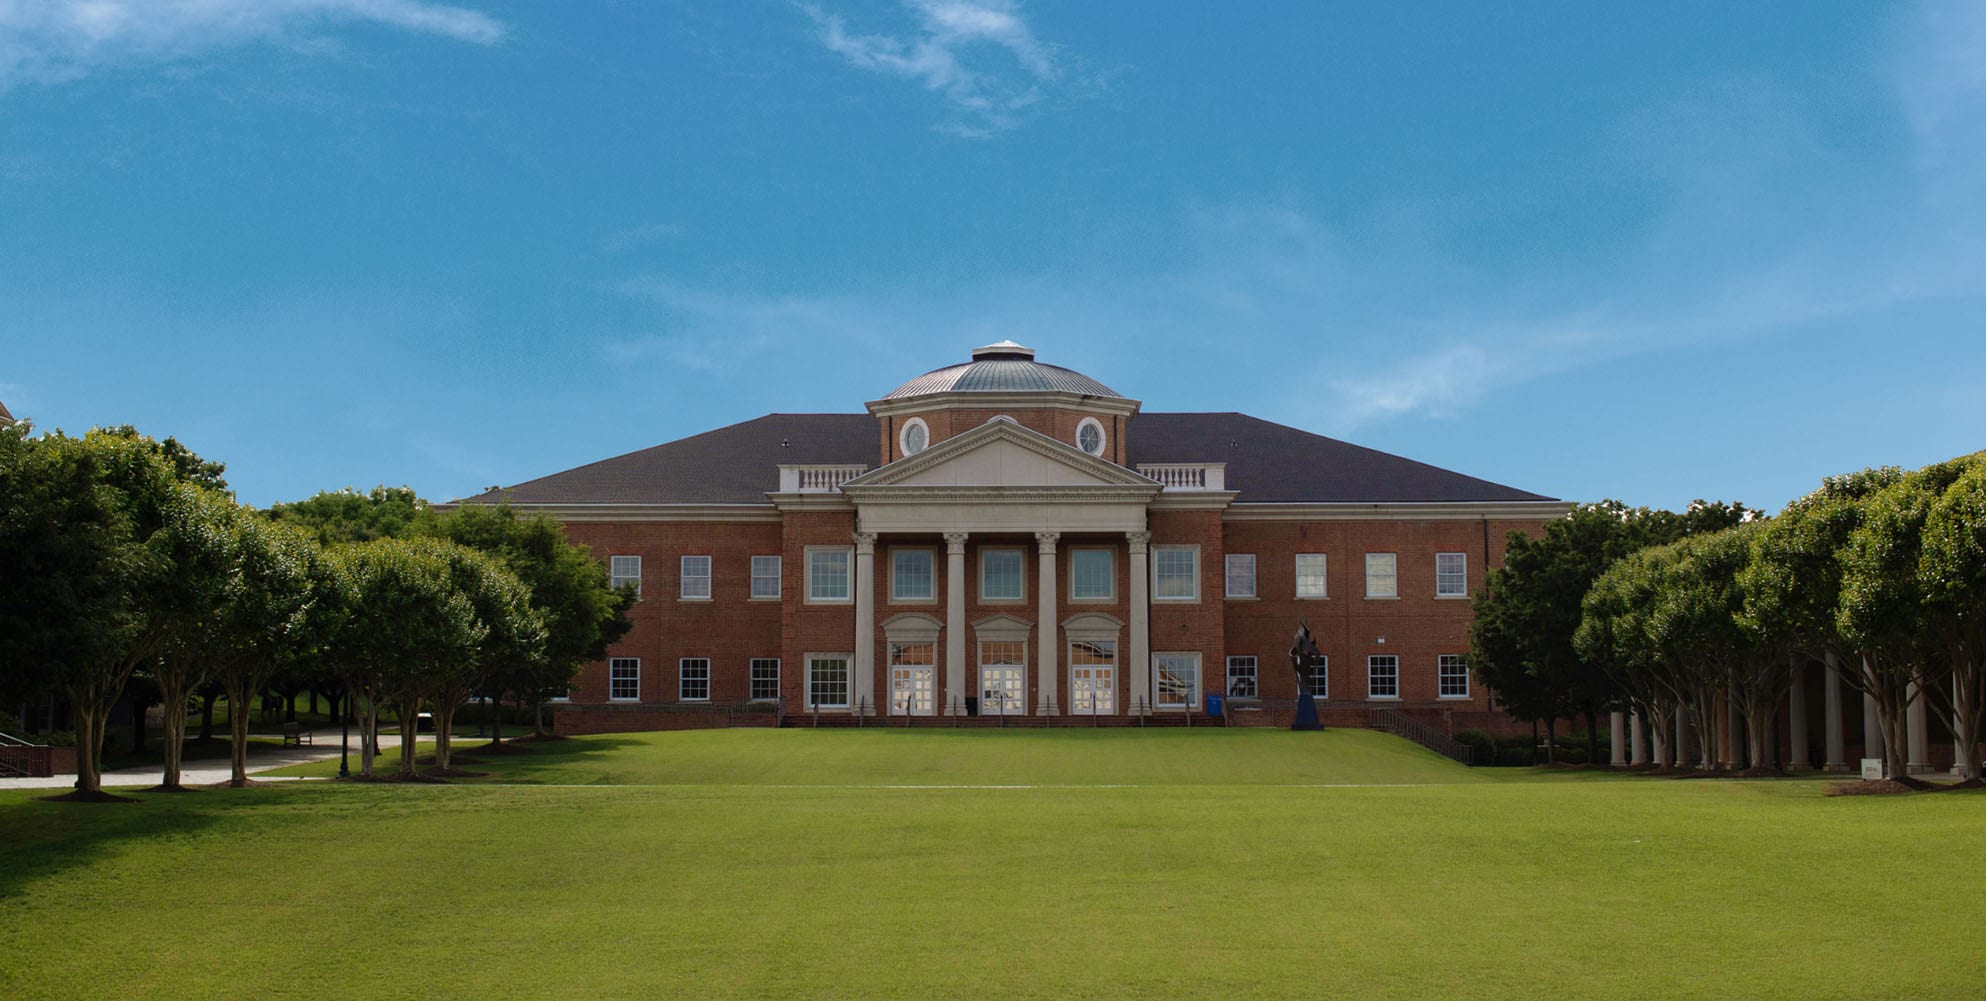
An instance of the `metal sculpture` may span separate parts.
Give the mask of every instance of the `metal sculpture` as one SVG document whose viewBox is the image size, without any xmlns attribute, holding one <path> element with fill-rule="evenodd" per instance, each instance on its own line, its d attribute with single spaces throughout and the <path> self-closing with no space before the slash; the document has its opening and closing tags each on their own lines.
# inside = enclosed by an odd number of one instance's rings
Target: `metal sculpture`
<svg viewBox="0 0 1986 1001">
<path fill-rule="evenodd" d="M 1307 622 L 1302 622 L 1296 632 L 1289 654 L 1292 666 L 1297 678 L 1297 696 L 1291 729 L 1295 731 L 1320 731 L 1324 729 L 1318 715 L 1312 690 L 1315 673 L 1324 667 L 1326 661 L 1308 629 Z"/>
</svg>

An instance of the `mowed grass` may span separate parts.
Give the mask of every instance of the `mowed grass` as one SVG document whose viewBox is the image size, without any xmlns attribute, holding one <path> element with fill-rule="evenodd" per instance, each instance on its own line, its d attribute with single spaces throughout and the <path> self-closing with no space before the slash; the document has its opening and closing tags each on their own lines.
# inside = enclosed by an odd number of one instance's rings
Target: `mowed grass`
<svg viewBox="0 0 1986 1001">
<path fill-rule="evenodd" d="M 1462 769 L 1396 739 L 1363 731 L 730 731 L 581 738 L 475 764 L 491 778 L 448 785 L 294 783 L 86 807 L 0 793 L 0 997 L 529 998 L 770 997 L 1567 997 L 1977 998 L 1986 975 L 1974 933 L 1986 920 L 1986 880 L 1973 858 L 1986 830 L 1986 795 L 1826 798 L 1822 781 L 1657 780 L 1584 773 Z"/>
</svg>

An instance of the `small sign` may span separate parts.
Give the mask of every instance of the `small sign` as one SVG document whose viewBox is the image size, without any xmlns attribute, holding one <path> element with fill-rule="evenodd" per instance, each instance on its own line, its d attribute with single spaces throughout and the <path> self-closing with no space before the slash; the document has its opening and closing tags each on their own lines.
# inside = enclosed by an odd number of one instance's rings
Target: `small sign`
<svg viewBox="0 0 1986 1001">
<path fill-rule="evenodd" d="M 1878 758 L 1862 758 L 1861 763 L 1861 778 L 1866 781 L 1876 781 L 1884 778 L 1884 759 Z"/>
</svg>

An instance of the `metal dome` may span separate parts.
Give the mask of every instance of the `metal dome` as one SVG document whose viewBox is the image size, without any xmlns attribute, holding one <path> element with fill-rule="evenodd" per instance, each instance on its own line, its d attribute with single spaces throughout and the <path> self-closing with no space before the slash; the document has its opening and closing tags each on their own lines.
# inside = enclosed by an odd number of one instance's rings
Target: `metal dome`
<svg viewBox="0 0 1986 1001">
<path fill-rule="evenodd" d="M 1123 399 L 1121 395 L 1094 379 L 1072 370 L 1034 361 L 1035 350 L 1007 340 L 974 349 L 971 362 L 938 369 L 910 380 L 884 396 L 884 401 L 951 392 L 1020 393 L 1031 392 L 1063 392 L 1091 396 Z"/>
</svg>

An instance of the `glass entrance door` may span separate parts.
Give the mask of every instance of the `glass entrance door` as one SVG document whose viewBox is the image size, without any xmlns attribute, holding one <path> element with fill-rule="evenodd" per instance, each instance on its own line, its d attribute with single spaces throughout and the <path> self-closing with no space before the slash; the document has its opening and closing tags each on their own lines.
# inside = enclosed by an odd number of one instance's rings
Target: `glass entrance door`
<svg viewBox="0 0 1986 1001">
<path fill-rule="evenodd" d="M 1102 715 L 1115 713 L 1115 641 L 1079 641 L 1070 643 L 1070 715 Z"/>
<path fill-rule="evenodd" d="M 931 716 L 935 714 L 935 645 L 931 643 L 893 643 L 890 647 L 890 690 L 889 711 L 891 715 Z"/>
<path fill-rule="evenodd" d="M 982 641 L 979 650 L 979 712 L 984 715 L 1025 715 L 1027 711 L 1025 688 L 1025 642 Z"/>
</svg>

